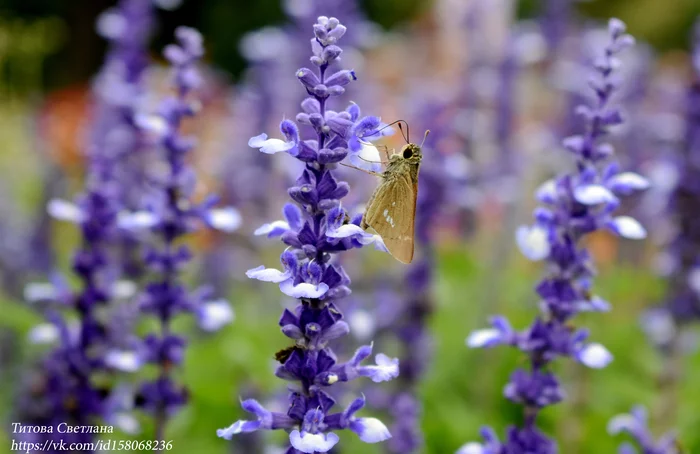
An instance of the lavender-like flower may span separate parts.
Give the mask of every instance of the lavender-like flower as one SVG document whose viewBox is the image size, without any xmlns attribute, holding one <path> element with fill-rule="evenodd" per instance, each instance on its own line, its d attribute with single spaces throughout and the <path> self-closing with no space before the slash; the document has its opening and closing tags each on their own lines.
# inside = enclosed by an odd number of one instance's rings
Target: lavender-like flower
<svg viewBox="0 0 700 454">
<path fill-rule="evenodd" d="M 342 51 L 337 43 L 347 29 L 336 18 L 321 16 L 314 26 L 311 61 L 319 70 L 301 68 L 296 75 L 310 96 L 301 103 L 303 111 L 296 116 L 297 122 L 315 133 L 316 138 L 302 140 L 297 124 L 289 120 L 282 121 L 279 127 L 285 139 L 268 139 L 265 134 L 251 138 L 249 145 L 266 153 L 286 152 L 305 164 L 304 170 L 288 193 L 296 204 L 289 203 L 284 206 L 285 220 L 267 224 L 257 231 L 272 237 L 280 237 L 288 247 L 281 255 L 282 270 L 259 267 L 247 271 L 247 277 L 278 284 L 283 293 L 300 301 L 294 310 L 285 309 L 279 321 L 282 333 L 293 340 L 293 345 L 277 353 L 276 358 L 281 364 L 276 371 L 277 377 L 290 381 L 289 407 L 286 413 L 270 412 L 254 399 L 243 400 L 242 408 L 255 416 L 255 420 L 240 420 L 216 432 L 219 437 L 229 439 L 235 434 L 264 430 L 285 430 L 289 432 L 288 454 L 329 452 L 340 440 L 335 430 L 350 429 L 368 444 L 384 441 L 392 435 L 379 419 L 358 417 L 356 413 L 366 404 L 364 396 L 356 399 L 343 411 L 331 412 L 336 400 L 325 389 L 338 383 L 366 377 L 377 383 L 398 377 L 398 361 L 380 353 L 375 358 L 377 364 L 365 366 L 360 363 L 372 354 L 372 345 L 361 346 L 349 361 L 340 363 L 329 345 L 330 341 L 346 335 L 350 329 L 335 301 L 350 294 L 350 279 L 334 258 L 335 254 L 372 243 L 381 248 L 381 240 L 359 228 L 360 216 L 349 218 L 340 201 L 350 191 L 347 183 L 336 179 L 333 169 L 352 152 L 374 148 L 359 139 L 376 136 L 381 123 L 378 117 L 360 117 L 359 107 L 353 103 L 344 111 L 329 110 L 328 102 L 345 91 L 344 86 L 356 78 L 353 71 L 341 69 L 329 74 L 329 69 L 339 61 Z"/>
<path fill-rule="evenodd" d="M 630 414 L 624 414 L 618 415 L 609 421 L 608 428 L 608 432 L 612 435 L 616 435 L 620 433 L 627 433 L 633 438 L 639 449 L 635 448 L 633 444 L 628 442 L 621 445 L 618 452 L 620 454 L 681 454 L 681 450 L 675 433 L 668 433 L 664 435 L 659 439 L 655 440 L 648 427 L 648 419 L 646 410 L 642 406 L 637 406 L 631 410 Z"/>
<path fill-rule="evenodd" d="M 700 224 L 697 217 L 697 211 L 700 206 L 700 27 L 699 21 L 694 28 L 694 51 L 692 57 L 694 76 L 684 98 L 685 135 L 678 147 L 673 166 L 667 164 L 666 168 L 677 172 L 677 178 L 667 178 L 665 182 L 672 188 L 667 209 L 669 221 L 675 225 L 675 235 L 664 252 L 665 271 L 668 275 L 669 285 L 663 303 L 646 311 L 641 318 L 642 326 L 651 342 L 660 352 L 663 362 L 659 378 L 661 399 L 655 411 L 658 421 L 672 421 L 676 415 L 678 403 L 675 393 L 683 374 L 679 369 L 682 356 L 687 353 L 688 345 L 695 345 L 697 341 L 688 342 L 690 331 L 686 328 L 700 319 Z"/>
<path fill-rule="evenodd" d="M 123 206 L 124 183 L 118 170 L 140 139 L 139 134 L 130 122 L 134 114 L 135 100 L 147 56 L 146 50 L 152 7 L 151 3 L 143 0 L 122 0 L 117 8 L 103 16 L 103 23 L 97 26 L 110 41 L 110 53 L 98 79 L 108 83 L 114 90 L 108 94 L 104 84 L 97 83 L 95 89 L 98 119 L 92 126 L 87 148 L 88 169 L 84 191 L 75 204 L 58 198 L 48 202 L 47 211 L 54 218 L 76 224 L 81 231 L 81 244 L 73 256 L 72 270 L 80 281 L 80 290 L 74 290 L 56 273 L 50 283 L 30 284 L 24 289 L 27 301 L 46 301 L 74 309 L 77 315 L 77 324 L 70 323 L 59 313 L 50 311 L 48 324 L 37 326 L 30 334 L 30 341 L 38 343 L 57 341 L 58 345 L 42 359 L 37 382 L 26 399 L 28 407 L 20 417 L 34 424 L 54 427 L 61 423 L 73 425 L 90 425 L 102 420 L 111 421 L 110 389 L 95 385 L 95 375 L 113 370 L 108 353 L 111 343 L 109 326 L 101 315 L 109 303 L 123 297 L 130 286 L 118 280 L 125 268 L 114 249 L 123 237 L 119 224 L 119 216 Z M 47 437 L 61 436 L 66 443 L 92 441 L 94 434 L 85 433 L 64 435 L 54 429 L 54 434 L 41 434 Z M 111 18 L 105 27 L 105 18 Z"/>
<path fill-rule="evenodd" d="M 226 301 L 210 299 L 211 290 L 204 287 L 190 292 L 180 277 L 180 271 L 190 261 L 192 254 L 187 246 L 177 244 L 183 236 L 196 230 L 203 224 L 227 232 L 235 230 L 240 224 L 240 215 L 233 208 L 215 209 L 217 198 L 210 196 L 199 204 L 192 201 L 196 180 L 193 169 L 188 165 L 188 157 L 195 144 L 193 138 L 184 136 L 181 130 L 182 120 L 195 114 L 198 104 L 190 98 L 202 81 L 195 66 L 204 53 L 201 35 L 194 29 L 182 27 L 175 30 L 179 45 L 172 44 L 165 48 L 164 55 L 172 66 L 172 82 L 175 94 L 162 102 L 156 115 L 140 114 L 135 121 L 152 138 L 162 151 L 163 173 L 152 175 L 159 190 L 146 209 L 120 218 L 120 225 L 133 231 L 150 230 L 157 239 L 146 253 L 146 264 L 156 277 L 148 283 L 140 300 L 140 312 L 156 317 L 160 326 L 160 332 L 147 335 L 143 346 L 134 359 L 138 368 L 144 361 L 155 365 L 160 369 L 158 377 L 143 384 L 140 391 L 143 408 L 154 415 L 156 422 L 156 439 L 162 439 L 168 417 L 188 401 L 186 389 L 175 383 L 171 375 L 173 367 L 182 364 L 186 342 L 183 336 L 172 333 L 170 323 L 177 314 L 186 313 L 195 315 L 204 330 L 215 330 L 232 320 L 233 314 Z M 133 352 L 116 352 L 114 363 L 124 364 L 120 359 L 133 357 Z"/>
<path fill-rule="evenodd" d="M 557 52 L 561 44 L 566 38 L 572 23 L 575 4 L 578 0 L 545 0 L 540 20 L 542 33 L 547 43 L 551 58 L 555 58 Z"/>
<path fill-rule="evenodd" d="M 680 173 L 678 183 L 672 196 L 670 209 L 678 226 L 678 233 L 670 247 L 670 253 L 673 258 L 670 292 L 667 305 L 669 311 L 677 324 L 700 319 L 700 225 L 697 219 L 698 199 L 700 192 L 700 22 L 695 31 L 695 50 L 693 56 L 694 79 L 687 92 L 685 109 L 686 125 L 684 146 L 679 167 Z"/>
<path fill-rule="evenodd" d="M 602 369 L 613 359 L 611 353 L 599 343 L 587 343 L 588 333 L 585 329 L 572 329 L 571 322 L 578 313 L 586 311 L 607 311 L 610 304 L 590 293 L 595 270 L 591 254 L 580 244 L 583 237 L 595 231 L 606 229 L 621 237 L 633 239 L 645 238 L 646 232 L 636 220 L 626 216 L 612 216 L 619 205 L 618 196 L 646 188 L 648 184 L 643 177 L 632 173 L 620 173 L 618 166 L 612 159 L 613 148 L 602 140 L 611 128 L 624 122 L 621 113 L 612 101 L 621 81 L 616 78 L 615 69 L 620 65 L 616 55 L 634 44 L 633 38 L 625 33 L 625 24 L 613 18 L 609 23 L 610 41 L 594 64 L 595 72 L 589 83 L 595 95 L 593 106 L 579 106 L 578 111 L 586 121 L 585 134 L 564 139 L 563 145 L 576 157 L 576 171 L 545 183 L 536 193 L 537 200 L 544 205 L 534 210 L 535 224 L 531 227 L 520 227 L 517 232 L 517 242 L 524 255 L 532 260 L 547 259 L 548 273 L 536 287 L 542 313 L 529 328 L 521 332 L 515 331 L 506 319 L 499 316 L 492 319 L 492 328 L 474 332 L 466 339 L 469 347 L 490 347 L 502 344 L 514 346 L 529 355 L 530 369 L 516 369 L 504 390 L 504 396 L 524 407 L 524 422 L 521 427 L 509 426 L 506 439 L 501 443 L 491 428 L 482 429 L 483 443 L 468 443 L 459 450 L 460 454 L 475 453 L 502 454 L 516 452 L 554 453 L 557 449 L 555 442 L 537 429 L 537 417 L 541 409 L 561 401 L 566 394 L 548 365 L 558 357 L 569 357 L 589 367 Z"/>
</svg>

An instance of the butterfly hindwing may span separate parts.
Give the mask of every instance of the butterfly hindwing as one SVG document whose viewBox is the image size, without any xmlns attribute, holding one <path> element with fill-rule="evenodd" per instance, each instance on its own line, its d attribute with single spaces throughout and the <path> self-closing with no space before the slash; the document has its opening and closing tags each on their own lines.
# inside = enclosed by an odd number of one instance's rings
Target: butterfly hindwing
<svg viewBox="0 0 700 454">
<path fill-rule="evenodd" d="M 395 258 L 404 263 L 411 263 L 414 252 L 414 224 L 416 205 L 416 189 L 415 184 L 412 180 L 410 172 L 395 172 L 386 177 L 371 200 L 366 211 L 363 223 L 373 228 L 382 238 L 389 251 Z"/>
</svg>

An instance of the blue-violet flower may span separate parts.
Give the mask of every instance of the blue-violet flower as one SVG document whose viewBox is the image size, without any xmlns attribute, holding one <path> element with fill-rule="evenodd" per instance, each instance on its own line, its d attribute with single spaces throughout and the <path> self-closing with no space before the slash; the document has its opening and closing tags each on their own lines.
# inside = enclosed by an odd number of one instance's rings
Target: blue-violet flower
<svg viewBox="0 0 700 454">
<path fill-rule="evenodd" d="M 285 309 L 279 321 L 283 334 L 293 340 L 293 346 L 278 352 L 276 359 L 281 363 L 275 372 L 278 377 L 291 382 L 287 413 L 270 412 L 254 399 L 242 401 L 243 409 L 255 416 L 254 420 L 240 420 L 216 433 L 227 440 L 237 433 L 282 429 L 290 432 L 288 454 L 328 452 L 340 441 L 335 430 L 350 429 L 368 444 L 390 439 L 390 432 L 379 419 L 354 416 L 365 404 L 365 396 L 357 398 L 343 411 L 331 413 L 336 400 L 324 389 L 338 383 L 365 376 L 375 382 L 390 380 L 398 376 L 398 360 L 378 353 L 375 365 L 363 366 L 362 361 L 372 354 L 372 345 L 361 346 L 349 361 L 340 363 L 328 342 L 346 335 L 350 329 L 335 301 L 350 294 L 350 279 L 334 258 L 335 254 L 370 243 L 381 244 L 380 239 L 359 229 L 360 216 L 350 218 L 339 201 L 349 193 L 349 184 L 336 179 L 333 171 L 337 164 L 349 156 L 350 141 L 375 136 L 381 123 L 377 117 L 359 117 L 359 107 L 353 104 L 343 112 L 328 110 L 328 101 L 344 92 L 346 85 L 356 77 L 353 72 L 340 69 L 329 75 L 327 71 L 339 61 L 342 50 L 337 44 L 347 29 L 336 18 L 321 16 L 313 27 L 311 62 L 318 70 L 302 68 L 296 74 L 309 96 L 301 104 L 302 110 L 296 121 L 315 133 L 316 139 L 302 140 L 297 124 L 289 120 L 282 121 L 280 127 L 284 139 L 268 139 L 265 134 L 252 138 L 250 144 L 265 153 L 285 152 L 306 164 L 303 172 L 288 192 L 295 204 L 289 203 L 284 207 L 285 220 L 262 226 L 256 233 L 280 238 L 288 247 L 281 255 L 282 270 L 259 267 L 247 271 L 250 278 L 277 283 L 283 293 L 300 301 L 294 310 Z"/>
</svg>

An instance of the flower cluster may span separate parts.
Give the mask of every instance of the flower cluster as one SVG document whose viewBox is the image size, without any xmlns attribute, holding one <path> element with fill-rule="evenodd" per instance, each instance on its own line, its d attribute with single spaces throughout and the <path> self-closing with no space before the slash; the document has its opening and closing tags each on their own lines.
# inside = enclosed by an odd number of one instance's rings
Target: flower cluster
<svg viewBox="0 0 700 454">
<path fill-rule="evenodd" d="M 608 431 L 612 436 L 621 433 L 627 433 L 634 439 L 640 450 L 638 450 L 630 443 L 625 443 L 619 447 L 619 454 L 637 454 L 641 452 L 643 454 L 681 454 L 681 450 L 675 433 L 669 433 L 662 436 L 659 440 L 655 440 L 648 428 L 648 419 L 646 410 L 642 407 L 634 407 L 629 414 L 621 414 L 611 419 L 608 425 Z"/>
<path fill-rule="evenodd" d="M 119 280 L 126 268 L 116 247 L 124 237 L 119 225 L 127 185 L 119 171 L 128 155 L 134 151 L 140 142 L 140 132 L 132 124 L 138 94 L 141 90 L 141 78 L 148 57 L 147 48 L 153 6 L 149 2 L 123 0 L 107 15 L 120 23 L 118 29 L 113 27 L 104 35 L 110 40 L 110 51 L 94 90 L 97 114 L 87 146 L 89 161 L 85 190 L 75 203 L 55 198 L 48 203 L 47 211 L 54 218 L 76 224 L 81 231 L 81 244 L 73 257 L 72 270 L 81 282 L 80 290 L 73 290 L 59 274 L 54 275 L 50 283 L 38 283 L 27 285 L 24 298 L 30 302 L 46 301 L 74 309 L 78 316 L 78 324 L 69 323 L 60 313 L 50 310 L 47 324 L 37 326 L 30 333 L 30 341 L 37 343 L 57 342 L 57 346 L 45 357 L 27 401 L 26 418 L 34 424 L 54 426 L 62 422 L 77 425 L 89 425 L 99 418 L 111 421 L 114 415 L 111 397 L 116 394 L 106 386 L 98 387 L 93 377 L 111 370 L 108 352 L 111 348 L 113 329 L 102 313 L 110 303 L 133 294 L 133 284 Z M 92 434 L 74 434 L 75 441 L 90 441 Z M 105 84 L 121 87 L 120 96 L 107 89 Z"/>
<path fill-rule="evenodd" d="M 676 322 L 683 323 L 700 318 L 700 226 L 696 213 L 699 208 L 700 184 L 698 184 L 700 173 L 700 114 L 700 23 L 696 27 L 694 62 L 694 80 L 688 90 L 685 108 L 686 126 L 684 145 L 679 169 L 680 173 L 677 185 L 671 199 L 670 209 L 677 224 L 678 233 L 670 247 L 670 253 L 673 260 L 671 293 L 668 298 L 668 309 Z"/>
<path fill-rule="evenodd" d="M 646 232 L 637 221 L 629 217 L 613 215 L 620 203 L 618 196 L 646 188 L 648 184 L 643 177 L 632 173 L 621 173 L 612 158 L 613 150 L 610 144 L 601 141 L 611 128 L 623 122 L 620 111 L 611 101 L 620 84 L 615 72 L 620 63 L 615 55 L 634 44 L 633 38 L 625 33 L 625 24 L 613 18 L 608 27 L 610 40 L 601 56 L 594 61 L 595 73 L 589 83 L 595 95 L 593 107 L 581 105 L 577 111 L 585 118 L 587 127 L 584 134 L 567 138 L 563 144 L 576 157 L 576 172 L 566 174 L 544 184 L 537 192 L 537 200 L 544 205 L 534 210 L 535 226 L 518 228 L 517 242 L 524 255 L 533 260 L 547 259 L 548 273 L 536 287 L 542 313 L 527 330 L 516 332 L 504 317 L 493 317 L 491 328 L 474 332 L 466 339 L 469 347 L 490 347 L 503 344 L 514 346 L 529 355 L 530 369 L 517 369 L 503 392 L 508 399 L 523 406 L 525 415 L 523 427 L 509 427 L 506 441 L 499 442 L 492 430 L 487 428 L 483 430 L 484 444 L 470 443 L 461 448 L 460 453 L 556 452 L 556 443 L 538 431 L 536 424 L 537 415 L 542 408 L 555 404 L 564 398 L 564 392 L 548 365 L 558 357 L 569 357 L 591 368 L 604 368 L 612 359 L 612 355 L 600 344 L 587 342 L 588 330 L 572 328 L 571 320 L 582 311 L 608 311 L 609 303 L 590 293 L 595 270 L 590 252 L 580 244 L 583 237 L 595 231 L 606 229 L 622 237 L 634 239 L 644 238 Z"/>
<path fill-rule="evenodd" d="M 140 312 L 155 318 L 160 323 L 160 332 L 148 334 L 142 344 L 135 349 L 112 352 L 110 358 L 115 367 L 131 372 L 147 362 L 156 365 L 160 372 L 157 378 L 146 382 L 140 387 L 139 395 L 142 408 L 154 414 L 156 421 L 156 439 L 161 439 L 167 418 L 187 401 L 186 389 L 176 384 L 170 374 L 174 366 L 182 364 L 186 339 L 171 332 L 170 323 L 177 314 L 188 313 L 196 316 L 201 327 L 206 330 L 216 330 L 232 320 L 233 312 L 225 300 L 210 300 L 211 292 L 206 286 L 190 292 L 180 277 L 180 271 L 190 261 L 192 254 L 187 246 L 177 244 L 182 237 L 204 225 L 227 232 L 236 230 L 241 223 L 240 215 L 232 208 L 214 208 L 218 198 L 211 196 L 200 203 L 194 203 L 193 197 L 196 181 L 195 173 L 186 161 L 195 144 L 193 138 L 182 135 L 181 126 L 184 119 L 195 114 L 198 104 L 189 98 L 202 82 L 195 66 L 204 53 L 201 35 L 194 29 L 180 26 L 175 32 L 179 43 L 167 46 L 163 53 L 172 66 L 172 83 L 175 95 L 164 100 L 155 114 L 138 114 L 135 122 L 150 138 L 163 164 L 150 177 L 154 187 L 147 198 L 143 209 L 120 217 L 119 226 L 136 233 L 150 231 L 154 237 L 145 252 L 145 262 L 154 277 L 146 286 L 139 300 Z"/>
<path fill-rule="evenodd" d="M 377 364 L 363 366 L 362 361 L 372 354 L 372 345 L 361 346 L 347 362 L 339 362 L 328 342 L 348 334 L 349 328 L 336 302 L 350 293 L 348 276 L 334 258 L 335 254 L 372 243 L 379 249 L 384 249 L 380 238 L 366 233 L 359 227 L 361 216 L 350 217 L 339 201 L 349 193 L 348 183 L 336 179 L 333 171 L 337 164 L 349 156 L 368 151 L 378 156 L 377 150 L 362 139 L 379 136 L 380 120 L 376 117 L 360 117 L 359 107 L 353 104 L 344 111 L 336 112 L 328 108 L 329 101 L 345 91 L 344 86 L 356 78 L 354 71 L 340 69 L 329 74 L 329 69 L 339 61 L 342 51 L 337 43 L 347 30 L 336 18 L 321 16 L 313 27 L 311 62 L 318 70 L 303 68 L 297 71 L 297 77 L 309 95 L 301 104 L 303 111 L 296 116 L 297 122 L 315 133 L 315 139 L 302 140 L 297 124 L 289 120 L 282 121 L 280 128 L 285 139 L 268 139 L 265 134 L 251 138 L 249 144 L 264 153 L 285 152 L 304 163 L 304 170 L 288 192 L 295 204 L 290 203 L 284 206 L 285 219 L 262 226 L 256 233 L 279 238 L 289 247 L 281 254 L 282 270 L 259 267 L 247 271 L 248 277 L 278 284 L 283 293 L 300 301 L 294 310 L 285 309 L 279 321 L 282 333 L 292 340 L 292 345 L 276 354 L 280 364 L 275 372 L 278 377 L 291 382 L 287 413 L 270 412 L 252 398 L 243 402 L 243 409 L 255 416 L 255 420 L 240 420 L 217 432 L 217 436 L 229 439 L 236 434 L 261 430 L 283 429 L 289 432 L 289 454 L 327 452 L 340 441 L 334 430 L 349 429 L 358 434 L 361 440 L 372 444 L 390 438 L 389 430 L 379 419 L 357 417 L 356 413 L 365 405 L 365 397 L 356 398 L 344 411 L 331 412 L 336 402 L 326 388 L 364 376 L 375 382 L 383 382 L 398 377 L 398 361 L 380 353 L 375 358 Z"/>
</svg>

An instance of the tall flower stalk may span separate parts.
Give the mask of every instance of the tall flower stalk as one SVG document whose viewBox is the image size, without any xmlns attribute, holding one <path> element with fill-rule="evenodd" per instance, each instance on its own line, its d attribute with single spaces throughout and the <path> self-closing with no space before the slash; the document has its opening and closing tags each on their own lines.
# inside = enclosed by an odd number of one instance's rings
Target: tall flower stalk
<svg viewBox="0 0 700 454">
<path fill-rule="evenodd" d="M 698 199 L 700 195 L 700 117 L 700 23 L 696 27 L 695 44 L 696 48 L 693 57 L 694 79 L 687 91 L 685 110 L 686 126 L 685 137 L 681 159 L 680 172 L 677 186 L 672 196 L 670 209 L 678 226 L 678 233 L 670 248 L 673 255 L 673 270 L 671 276 L 672 283 L 668 297 L 668 309 L 676 322 L 681 323 L 700 318 L 700 225 L 697 220 L 697 210 L 700 206 Z"/>
<path fill-rule="evenodd" d="M 676 157 L 678 178 L 669 198 L 668 214 L 675 227 L 676 234 L 665 251 L 669 284 L 667 293 L 662 304 L 646 312 L 642 318 L 642 324 L 650 340 L 663 356 L 664 365 L 658 380 L 660 394 L 659 405 L 653 413 L 654 419 L 661 422 L 675 420 L 678 403 L 677 390 L 683 371 L 684 337 L 687 333 L 687 326 L 700 320 L 700 226 L 697 215 L 700 205 L 700 21 L 694 29 L 693 79 L 686 91 L 684 111 L 685 119 L 685 136 Z"/>
<path fill-rule="evenodd" d="M 504 441 L 500 441 L 494 431 L 488 427 L 482 428 L 483 443 L 468 443 L 460 449 L 459 454 L 528 452 L 557 453 L 557 443 L 538 429 L 537 419 L 541 410 L 562 400 L 566 394 L 551 369 L 551 362 L 560 357 L 568 357 L 591 368 L 604 368 L 612 359 L 612 355 L 600 344 L 587 342 L 588 330 L 572 328 L 575 316 L 584 311 L 607 311 L 610 304 L 591 293 L 595 269 L 591 254 L 582 244 L 583 238 L 598 230 L 607 230 L 621 237 L 633 239 L 645 238 L 646 233 L 642 226 L 630 217 L 613 215 L 620 203 L 618 196 L 646 188 L 649 184 L 642 176 L 628 172 L 621 173 L 613 157 L 612 146 L 602 141 L 611 128 L 623 123 L 622 115 L 614 103 L 614 97 L 621 83 L 615 72 L 620 63 L 616 55 L 634 44 L 634 39 L 625 33 L 625 24 L 613 18 L 608 25 L 609 40 L 602 53 L 594 62 L 594 73 L 589 83 L 594 95 L 592 105 L 580 105 L 576 111 L 585 119 L 585 133 L 565 139 L 562 145 L 575 156 L 576 169 L 542 185 L 535 195 L 542 205 L 534 211 L 535 223 L 532 227 L 520 227 L 517 232 L 517 242 L 524 255 L 533 260 L 547 259 L 547 274 L 536 287 L 540 302 L 541 313 L 530 327 L 521 332 L 515 331 L 504 317 L 492 317 L 492 328 L 474 332 L 466 339 L 469 347 L 492 347 L 496 345 L 508 345 L 518 348 L 528 356 L 529 368 L 519 368 L 512 375 L 504 390 L 505 397 L 523 407 L 523 424 L 510 426 Z"/>
<path fill-rule="evenodd" d="M 250 138 L 249 145 L 265 153 L 286 152 L 304 164 L 304 169 L 288 193 L 294 202 L 284 206 L 285 220 L 263 225 L 257 232 L 279 238 L 289 247 L 281 254 L 282 270 L 259 267 L 247 271 L 247 277 L 278 284 L 283 294 L 299 300 L 294 310 L 285 309 L 279 321 L 282 333 L 293 341 L 291 345 L 277 353 L 278 366 L 275 375 L 290 382 L 289 405 L 286 413 L 272 412 L 253 399 L 242 401 L 242 408 L 255 416 L 255 420 L 240 420 L 216 433 L 227 440 L 236 434 L 264 430 L 285 430 L 289 432 L 288 454 L 329 452 L 340 440 L 335 430 L 350 429 L 368 444 L 390 439 L 389 429 L 378 419 L 357 417 L 356 413 L 365 405 L 365 396 L 356 398 L 345 410 L 333 412 L 336 401 L 330 394 L 329 387 L 365 376 L 378 383 L 398 377 L 398 361 L 380 353 L 376 357 L 376 365 L 364 366 L 360 363 L 372 353 L 372 345 L 361 346 L 349 361 L 340 363 L 328 343 L 348 334 L 349 328 L 337 304 L 338 300 L 350 294 L 350 280 L 335 256 L 339 253 L 371 243 L 382 249 L 381 239 L 365 232 L 359 227 L 360 215 L 350 219 L 340 201 L 349 193 L 349 185 L 335 178 L 336 165 L 350 155 L 362 153 L 378 161 L 379 153 L 365 140 L 379 136 L 380 120 L 376 117 L 360 117 L 359 107 L 353 103 L 344 111 L 330 110 L 330 101 L 345 92 L 344 86 L 356 79 L 354 71 L 340 69 L 329 72 L 339 61 L 342 51 L 337 43 L 347 29 L 336 18 L 321 16 L 313 27 L 311 62 L 318 70 L 302 68 L 295 74 L 309 95 L 301 104 L 302 110 L 294 121 L 281 121 L 280 129 L 285 139 L 268 139 L 266 133 Z M 296 123 L 303 125 L 314 138 L 303 140 Z"/>
<path fill-rule="evenodd" d="M 171 324 L 175 316 L 184 313 L 194 315 L 205 330 L 215 330 L 232 320 L 233 313 L 225 300 L 210 300 L 211 290 L 205 286 L 191 292 L 181 278 L 181 270 L 191 259 L 192 253 L 186 245 L 179 244 L 185 235 L 197 230 L 202 224 L 227 232 L 235 230 L 240 224 L 240 215 L 232 208 L 214 209 L 217 198 L 211 196 L 198 204 L 193 198 L 197 179 L 188 161 L 195 144 L 194 138 L 183 135 L 181 129 L 183 120 L 196 114 L 198 103 L 192 98 L 202 82 L 195 65 L 204 54 L 201 35 L 194 29 L 180 26 L 176 31 L 177 43 L 165 47 L 164 55 L 172 66 L 172 83 L 174 94 L 163 101 L 157 113 L 152 115 L 140 114 L 135 121 L 154 141 L 161 172 L 150 175 L 153 187 L 146 208 L 120 219 L 122 227 L 136 231 L 147 229 L 153 233 L 153 239 L 146 253 L 146 263 L 152 274 L 139 301 L 141 313 L 156 318 L 160 327 L 159 332 L 147 334 L 142 348 L 135 355 L 136 363 L 151 363 L 158 368 L 158 376 L 142 385 L 139 394 L 143 409 L 153 414 L 155 421 L 155 440 L 162 440 L 168 419 L 187 402 L 188 395 L 185 387 L 176 383 L 171 374 L 174 368 L 182 363 L 187 339 L 172 332 Z"/>
<path fill-rule="evenodd" d="M 136 123 L 136 116 L 141 109 L 147 93 L 144 81 L 150 60 L 149 51 L 149 42 L 154 24 L 155 8 L 153 0 L 121 0 L 117 6 L 102 12 L 97 21 L 97 30 L 110 44 L 104 63 L 93 84 L 95 119 L 89 132 L 89 153 L 100 153 L 104 158 L 98 172 L 109 175 L 120 182 L 114 196 L 125 210 L 137 210 L 145 188 L 145 152 L 149 145 L 143 133 Z M 136 280 L 145 272 L 139 254 L 139 240 L 129 231 L 121 229 L 119 240 L 115 239 L 115 247 L 118 243 L 123 275 Z"/>
<path fill-rule="evenodd" d="M 67 443 L 91 441 L 94 437 L 92 433 L 59 434 L 55 429 L 58 424 L 81 425 L 95 424 L 105 420 L 112 422 L 114 406 L 109 402 L 113 390 L 106 383 L 98 386 L 94 377 L 114 370 L 108 354 L 112 343 L 112 330 L 104 316 L 112 302 L 129 295 L 131 285 L 118 280 L 126 268 L 116 247 L 124 236 L 118 220 L 122 210 L 126 185 L 119 170 L 141 139 L 141 134 L 133 124 L 136 103 L 141 90 L 141 76 L 148 60 L 147 47 L 153 5 L 147 0 L 122 0 L 116 8 L 108 12 L 99 22 L 98 29 L 110 42 L 110 51 L 94 89 L 97 119 L 92 125 L 86 148 L 88 166 L 84 191 L 75 203 L 57 199 L 49 201 L 47 211 L 56 219 L 75 223 L 81 230 L 81 243 L 73 257 L 72 270 L 80 282 L 80 290 L 74 290 L 57 274 L 49 284 L 31 284 L 24 290 L 27 301 L 48 301 L 59 306 L 72 308 L 77 313 L 77 323 L 71 323 L 60 313 L 51 309 L 48 314 L 49 324 L 36 327 L 30 334 L 30 339 L 37 343 L 55 341 L 58 345 L 44 357 L 29 394 L 22 397 L 26 405 L 20 417 L 33 424 L 55 427 L 53 434 L 41 434 Z"/>
</svg>

